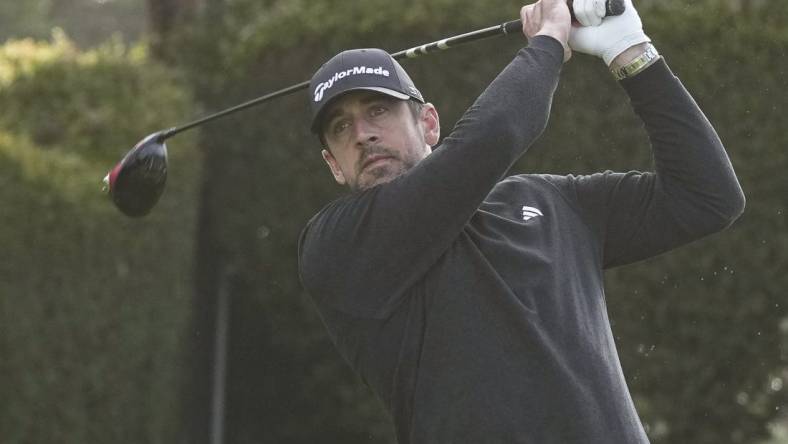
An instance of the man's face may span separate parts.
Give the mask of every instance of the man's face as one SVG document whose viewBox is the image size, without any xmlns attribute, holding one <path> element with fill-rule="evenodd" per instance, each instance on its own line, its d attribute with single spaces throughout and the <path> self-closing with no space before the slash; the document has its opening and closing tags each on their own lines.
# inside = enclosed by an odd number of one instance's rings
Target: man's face
<svg viewBox="0 0 788 444">
<path fill-rule="evenodd" d="M 414 115 L 407 102 L 379 93 L 367 91 L 349 92 L 339 98 L 326 110 L 322 133 L 327 148 L 322 154 L 337 182 L 342 185 L 348 185 L 351 190 L 363 190 L 378 184 L 387 182 L 401 175 L 414 166 L 431 152 L 431 147 L 437 143 L 439 136 L 439 124 L 437 112 L 431 104 L 425 104 L 418 115 Z"/>
</svg>

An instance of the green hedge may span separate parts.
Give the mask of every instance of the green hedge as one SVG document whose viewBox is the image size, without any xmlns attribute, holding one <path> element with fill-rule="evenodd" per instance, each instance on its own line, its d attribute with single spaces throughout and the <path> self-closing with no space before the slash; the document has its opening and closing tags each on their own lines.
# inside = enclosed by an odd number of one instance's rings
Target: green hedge
<svg viewBox="0 0 788 444">
<path fill-rule="evenodd" d="M 28 40 L 8 41 L 0 50 L 0 129 L 28 135 L 37 146 L 79 154 L 92 159 L 112 161 L 120 157 L 130 146 L 146 134 L 181 121 L 197 112 L 193 107 L 181 79 L 172 70 L 149 61 L 145 46 L 139 45 L 128 47 L 116 40 L 110 41 L 94 49 L 81 51 L 60 31 L 55 30 L 51 43 Z"/>
<path fill-rule="evenodd" d="M 51 42 L 12 41 L 0 48 L 0 203 L 0 246 L 4 249 L 0 265 L 0 424 L 2 443 L 174 442 L 179 434 L 185 329 L 190 316 L 192 266 L 199 153 L 194 152 L 192 139 L 184 136 L 173 148 L 170 184 L 155 214 L 144 220 L 129 220 L 116 211 L 102 191 L 102 176 L 134 142 L 175 116 L 193 112 L 187 93 L 173 82 L 175 76 L 148 60 L 141 49 L 128 49 L 114 43 L 90 52 L 78 52 L 62 36 Z"/>
</svg>

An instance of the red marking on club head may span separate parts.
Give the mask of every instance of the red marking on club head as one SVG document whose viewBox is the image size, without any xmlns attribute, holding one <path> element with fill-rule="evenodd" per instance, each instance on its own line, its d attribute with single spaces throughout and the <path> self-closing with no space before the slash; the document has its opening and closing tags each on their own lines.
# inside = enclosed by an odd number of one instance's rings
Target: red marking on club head
<svg viewBox="0 0 788 444">
<path fill-rule="evenodd" d="M 118 175 L 123 165 L 123 161 L 122 161 L 118 163 L 117 163 L 115 167 L 110 171 L 108 175 L 109 179 L 108 186 L 111 194 L 114 189 L 115 183 Z"/>
</svg>

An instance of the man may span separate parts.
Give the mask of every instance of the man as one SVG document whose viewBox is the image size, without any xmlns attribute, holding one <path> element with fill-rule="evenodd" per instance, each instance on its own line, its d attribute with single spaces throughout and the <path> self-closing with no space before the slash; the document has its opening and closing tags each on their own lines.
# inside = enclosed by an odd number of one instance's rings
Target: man
<svg viewBox="0 0 788 444">
<path fill-rule="evenodd" d="M 351 192 L 323 208 L 305 227 L 299 243 L 299 266 L 302 282 L 313 297 L 336 348 L 392 412 L 399 443 L 648 443 L 625 383 L 606 312 L 602 270 L 648 258 L 727 227 L 742 212 L 745 200 L 725 151 L 708 121 L 653 47 L 630 0 L 623 15 L 600 20 L 592 2 L 575 0 L 575 14 L 584 27 L 572 26 L 565 0 L 543 0 L 522 8 L 523 32 L 530 40 L 469 109 L 439 146 L 439 113 L 425 100 L 399 65 L 380 50 L 354 50 L 337 55 L 314 75 L 311 86 L 315 130 L 324 145 L 323 156 L 337 182 L 348 186 Z M 599 56 L 611 67 L 645 125 L 654 149 L 655 173 L 601 173 L 585 176 L 503 175 L 544 129 L 561 68 L 575 50 Z"/>
</svg>

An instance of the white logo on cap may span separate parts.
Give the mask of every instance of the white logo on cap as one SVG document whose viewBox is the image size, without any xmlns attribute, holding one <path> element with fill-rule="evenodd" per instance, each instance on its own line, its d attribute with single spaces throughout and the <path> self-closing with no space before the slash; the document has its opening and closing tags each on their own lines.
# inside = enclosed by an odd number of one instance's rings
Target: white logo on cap
<svg viewBox="0 0 788 444">
<path fill-rule="evenodd" d="M 323 99 L 324 92 L 334 86 L 335 82 L 345 77 L 353 75 L 368 74 L 379 75 L 389 77 L 390 75 L 389 71 L 381 67 L 374 68 L 370 68 L 363 66 L 357 66 L 350 69 L 334 73 L 334 75 L 326 81 L 319 83 L 316 87 L 314 95 L 314 101 L 318 102 Z"/>
</svg>

